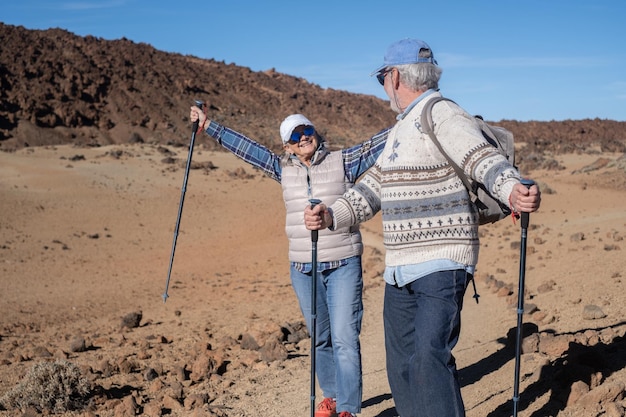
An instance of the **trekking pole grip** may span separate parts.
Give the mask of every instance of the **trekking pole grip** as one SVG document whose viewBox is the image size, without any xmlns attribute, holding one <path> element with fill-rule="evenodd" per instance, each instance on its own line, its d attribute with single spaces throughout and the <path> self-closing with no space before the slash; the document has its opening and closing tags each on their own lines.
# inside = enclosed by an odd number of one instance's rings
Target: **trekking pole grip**
<svg viewBox="0 0 626 417">
<path fill-rule="evenodd" d="M 202 111 L 203 111 L 204 102 L 201 100 L 194 100 L 196 106 Z M 193 123 L 192 127 L 192 131 L 194 134 L 196 133 L 199 126 L 199 119 L 198 119 Z"/>
<path fill-rule="evenodd" d="M 318 240 L 318 230 L 312 230 L 311 233 L 311 238 L 312 242 L 317 242 Z M 313 208 L 322 202 L 318 199 L 311 199 L 309 200 L 311 207 L 312 208 Z"/>
<path fill-rule="evenodd" d="M 527 229 L 529 224 L 529 213 L 527 212 L 521 212 L 521 226 L 523 229 Z M 526 188 L 530 188 L 531 186 L 535 184 L 535 182 L 531 179 L 522 179 L 521 182 L 522 185 L 526 186 Z"/>
</svg>

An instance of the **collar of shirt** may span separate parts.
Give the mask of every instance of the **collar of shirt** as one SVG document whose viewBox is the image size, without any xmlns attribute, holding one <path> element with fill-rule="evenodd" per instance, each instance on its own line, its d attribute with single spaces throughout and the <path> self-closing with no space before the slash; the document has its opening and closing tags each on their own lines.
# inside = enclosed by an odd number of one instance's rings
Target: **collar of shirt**
<svg viewBox="0 0 626 417">
<path fill-rule="evenodd" d="M 436 92 L 438 90 L 432 89 L 428 89 L 428 90 L 421 94 L 411 103 L 409 105 L 402 113 L 398 114 L 396 118 L 398 121 L 403 119 L 420 101 L 424 99 L 431 94 Z"/>
</svg>

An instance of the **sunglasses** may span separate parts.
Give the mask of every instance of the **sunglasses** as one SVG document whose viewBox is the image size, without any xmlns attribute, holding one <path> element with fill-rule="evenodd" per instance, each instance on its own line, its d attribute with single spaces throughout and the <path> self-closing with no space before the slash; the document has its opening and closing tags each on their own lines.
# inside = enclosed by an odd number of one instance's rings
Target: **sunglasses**
<svg viewBox="0 0 626 417">
<path fill-rule="evenodd" d="M 302 136 L 312 136 L 316 133 L 314 127 L 310 126 L 306 126 L 303 130 L 302 132 L 297 132 L 295 131 L 291 133 L 290 140 L 288 141 L 291 145 L 297 143 L 301 140 Z"/>
<path fill-rule="evenodd" d="M 391 70 L 390 69 L 386 69 L 376 74 L 376 77 L 379 83 L 383 86 L 384 86 L 384 83 L 387 72 L 388 74 Z"/>
</svg>

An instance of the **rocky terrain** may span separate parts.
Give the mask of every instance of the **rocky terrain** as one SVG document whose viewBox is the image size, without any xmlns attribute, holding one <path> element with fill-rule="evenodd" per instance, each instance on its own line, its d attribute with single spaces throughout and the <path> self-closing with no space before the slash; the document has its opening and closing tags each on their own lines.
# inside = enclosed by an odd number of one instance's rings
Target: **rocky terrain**
<svg viewBox="0 0 626 417">
<path fill-rule="evenodd" d="M 334 146 L 348 145 L 394 122 L 387 103 L 376 98 L 320 88 L 303 80 L 272 71 L 256 72 L 233 65 L 158 51 L 146 44 L 78 37 L 62 30 L 34 31 L 0 24 L 0 334 L 0 416 L 56 415 L 89 417 L 162 416 L 222 416 L 309 415 L 309 340 L 289 281 L 280 186 L 216 147 L 207 135 L 199 135 L 186 197 L 168 301 L 162 300 L 189 141 L 188 105 L 196 98 L 207 100 L 210 117 L 234 127 L 277 150 L 277 127 L 284 115 L 300 110 L 323 126 L 327 137 Z M 626 316 L 624 238 L 626 234 L 626 122 L 595 120 L 535 122 L 497 121 L 516 134 L 518 166 L 542 186 L 542 211 L 531 216 L 526 274 L 523 353 L 521 357 L 520 417 L 618 417 L 626 415 Z M 480 297 L 477 305 L 468 288 L 461 339 L 455 350 L 468 417 L 503 417 L 511 415 L 520 247 L 519 227 L 506 220 L 483 228 L 476 286 Z M 364 224 L 365 316 L 362 336 L 364 381 L 363 417 L 395 417 L 385 373 L 381 322 L 384 256 L 378 218 Z"/>
<path fill-rule="evenodd" d="M 279 124 L 289 113 L 302 112 L 312 119 L 340 146 L 358 139 L 364 139 L 394 122 L 394 117 L 386 102 L 377 98 L 321 88 L 302 79 L 278 73 L 270 69 L 264 72 L 254 72 L 247 68 L 195 57 L 161 52 L 146 44 L 138 44 L 126 39 L 111 41 L 90 37 L 79 37 L 60 29 L 37 31 L 0 24 L 1 53 L 0 58 L 0 149 L 61 143 L 78 143 L 91 146 L 142 141 L 153 143 L 188 142 L 189 123 L 187 118 L 190 105 L 197 99 L 206 101 L 209 116 L 230 126 L 236 126 L 244 133 L 273 148 L 280 146 L 277 133 Z M 207 140 L 208 147 L 215 146 Z"/>
</svg>

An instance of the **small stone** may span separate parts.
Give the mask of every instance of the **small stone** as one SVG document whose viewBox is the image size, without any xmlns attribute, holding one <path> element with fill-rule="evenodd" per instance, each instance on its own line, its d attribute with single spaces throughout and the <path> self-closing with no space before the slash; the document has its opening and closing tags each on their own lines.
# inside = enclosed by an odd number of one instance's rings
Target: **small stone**
<svg viewBox="0 0 626 417">
<path fill-rule="evenodd" d="M 583 319 L 588 320 L 600 319 L 606 317 L 606 315 L 599 306 L 593 305 L 587 305 L 584 307 L 583 314 Z"/>
</svg>

